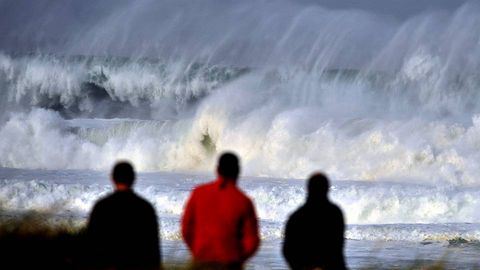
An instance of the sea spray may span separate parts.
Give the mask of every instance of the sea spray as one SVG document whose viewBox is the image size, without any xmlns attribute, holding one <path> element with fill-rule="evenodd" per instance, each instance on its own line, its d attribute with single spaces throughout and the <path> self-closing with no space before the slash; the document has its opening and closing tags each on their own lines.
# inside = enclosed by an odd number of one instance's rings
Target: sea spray
<svg viewBox="0 0 480 270">
<path fill-rule="evenodd" d="M 352 181 L 337 181 L 332 185 L 331 199 L 341 206 L 348 226 L 346 234 L 347 239 L 355 240 L 378 241 L 444 242 L 459 237 L 473 242 L 480 240 L 480 231 L 477 224 L 479 216 L 476 212 L 480 203 L 480 191 L 476 188 L 462 188 L 450 186 L 434 186 L 391 182 L 375 183 Z M 4 170 L 0 182 L 0 204 L 2 208 L 2 218 L 6 220 L 23 215 L 28 212 L 47 213 L 56 212 L 44 222 L 73 224 L 78 227 L 84 225 L 95 201 L 112 191 L 108 178 L 102 173 L 90 171 L 47 171 L 25 170 Z M 261 222 L 261 234 L 264 239 L 275 240 L 282 239 L 284 221 L 294 209 L 305 201 L 305 183 L 297 179 L 281 179 L 243 177 L 239 185 L 254 200 Z M 200 176 L 166 173 L 140 174 L 135 190 L 155 205 L 160 218 L 162 238 L 170 240 L 180 240 L 179 218 L 192 187 L 209 179 L 208 175 Z M 9 173 L 17 176 L 17 179 L 6 179 Z"/>
</svg>

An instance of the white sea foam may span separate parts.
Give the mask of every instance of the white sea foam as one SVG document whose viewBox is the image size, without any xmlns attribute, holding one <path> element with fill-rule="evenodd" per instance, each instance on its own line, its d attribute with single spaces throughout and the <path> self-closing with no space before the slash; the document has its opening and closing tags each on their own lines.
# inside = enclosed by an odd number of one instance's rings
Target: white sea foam
<svg viewBox="0 0 480 270">
<path fill-rule="evenodd" d="M 239 33 L 245 34 L 243 26 L 233 27 L 220 43 L 216 34 L 209 33 L 216 46 L 185 51 L 179 50 L 181 57 L 148 59 L 136 54 L 127 58 L 104 56 L 62 56 L 47 54 L 11 55 L 0 52 L 0 81 L 2 110 L 0 120 L 0 166 L 19 168 L 70 169 L 108 169 L 115 159 L 130 158 L 141 171 L 210 171 L 219 152 L 227 149 L 237 151 L 242 158 L 245 175 L 303 178 L 314 170 L 323 170 L 336 179 L 374 180 L 391 179 L 413 179 L 422 183 L 449 183 L 461 186 L 479 186 L 480 168 L 477 163 L 480 157 L 480 108 L 478 90 L 480 83 L 477 73 L 479 62 L 477 5 L 467 4 L 451 14 L 429 12 L 396 24 L 363 12 L 349 11 L 349 16 L 333 16 L 338 12 L 295 4 L 269 21 L 263 21 L 263 9 L 255 11 L 244 19 L 259 26 L 251 34 L 254 47 L 271 43 L 258 38 L 276 20 L 285 27 L 271 34 L 283 41 L 271 49 L 263 64 L 253 60 L 262 58 L 258 50 L 253 50 L 240 57 L 238 49 L 230 41 L 236 41 Z M 357 52 L 355 44 L 372 44 L 361 48 L 377 48 L 371 52 L 351 58 L 351 64 L 341 57 L 345 51 Z M 196 28 L 197 13 L 188 5 L 186 22 L 178 25 L 179 29 Z M 238 57 L 224 57 L 230 61 L 213 61 L 230 47 Z M 287 50 L 299 37 L 306 46 Z M 378 30 L 378 37 L 371 39 L 372 29 Z M 175 36 L 171 29 L 164 33 L 166 37 Z M 103 117 L 116 117 L 121 119 L 106 121 Z M 326 18 L 331 18 L 335 23 L 324 24 Z M 205 40 L 196 34 L 190 38 Z M 139 5 L 135 11 L 142 10 L 145 6 Z M 210 23 L 219 21 L 212 16 Z M 280 62 L 279 54 L 287 60 Z M 116 21 L 114 16 L 106 24 Z M 307 38 L 303 30 L 312 34 Z"/>
<path fill-rule="evenodd" d="M 356 240 L 403 241 L 423 242 L 428 241 L 444 242 L 461 238 L 467 241 L 480 241 L 479 217 L 477 210 L 480 206 L 480 190 L 476 188 L 460 188 L 451 186 L 437 187 L 411 184 L 393 183 L 380 183 L 349 181 L 334 181 L 331 197 L 343 210 L 348 227 L 346 234 L 347 239 Z M 84 224 L 95 201 L 111 191 L 107 178 L 103 173 L 84 171 L 33 171 L 19 170 L 11 171 L 2 169 L 2 180 L 0 180 L 0 203 L 3 213 L 21 214 L 30 211 L 52 213 L 54 222 L 72 219 L 74 224 Z M 242 188 L 254 200 L 261 223 L 261 230 L 263 239 L 281 239 L 283 235 L 284 223 L 290 214 L 305 201 L 304 181 L 294 180 L 247 177 L 240 182 Z M 153 203 L 161 220 L 163 238 L 173 240 L 180 240 L 179 222 L 185 202 L 193 186 L 207 180 L 209 176 L 192 176 L 180 174 L 168 174 L 151 173 L 140 175 L 136 189 L 138 193 Z M 16 175 L 19 179 L 8 179 Z"/>
<path fill-rule="evenodd" d="M 187 170 L 208 171 L 213 166 L 215 154 L 225 149 L 231 149 L 239 153 L 242 158 L 245 174 L 252 175 L 303 178 L 314 170 L 324 170 L 334 178 L 368 180 L 395 178 L 419 181 L 426 183 L 450 183 L 458 185 L 478 185 L 479 168 L 477 162 L 480 153 L 478 116 L 474 116 L 471 123 L 464 125 L 439 121 L 428 122 L 420 118 L 390 121 L 375 119 L 331 119 L 316 108 L 286 110 L 277 115 L 277 110 L 268 105 L 246 113 L 233 111 L 225 99 L 234 98 L 224 92 L 221 99 L 204 105 L 193 118 L 176 121 L 137 121 L 133 120 L 101 121 L 82 127 L 70 121 L 65 121 L 55 112 L 39 109 L 13 115 L 0 129 L 1 138 L 0 145 L 0 164 L 5 167 L 63 169 L 107 169 L 115 159 L 130 158 L 140 170 Z M 248 111 L 251 107 L 249 103 L 244 109 Z"/>
<path fill-rule="evenodd" d="M 411 247 L 428 246 L 423 253 L 428 259 L 434 253 L 444 253 L 440 246 L 467 244 L 476 248 L 480 240 L 480 165 L 480 94 L 479 4 L 471 2 L 452 12 L 428 11 L 400 21 L 357 10 L 330 10 L 302 1 L 255 1 L 231 2 L 209 0 L 201 4 L 190 1 L 128 1 L 112 8 L 92 8 L 88 23 L 74 22 L 63 32 L 52 25 L 59 23 L 56 9 L 45 9 L 11 30 L 5 27 L 6 41 L 25 46 L 0 53 L 0 221 L 33 211 L 51 214 L 51 222 L 71 222 L 72 226 L 84 226 L 94 201 L 111 191 L 106 172 L 117 159 L 130 159 L 141 174 L 136 190 L 155 205 L 160 218 L 162 239 L 180 240 L 179 221 L 186 198 L 193 186 L 208 179 L 219 153 L 225 150 L 237 151 L 242 161 L 242 187 L 254 200 L 260 220 L 262 238 L 278 243 L 282 240 L 285 220 L 305 200 L 304 182 L 288 178 L 304 179 L 314 171 L 323 170 L 333 179 L 331 197 L 342 209 L 347 223 L 347 252 L 358 245 L 349 260 L 363 260 L 369 241 L 396 242 L 381 255 L 391 256 L 393 268 L 402 256 L 413 253 Z M 454 268 L 476 257 L 463 248 Z M 414 242 L 404 246 L 399 242 Z"/>
<path fill-rule="evenodd" d="M 63 107 L 88 113 L 96 109 L 95 106 L 106 105 L 100 103 L 98 99 L 110 99 L 121 102 L 126 102 L 136 107 L 143 105 L 161 110 L 160 106 L 181 106 L 193 99 L 204 96 L 230 78 L 242 73 L 241 69 L 216 67 L 205 65 L 184 63 L 180 62 L 167 64 L 145 60 L 129 60 L 88 57 L 58 57 L 47 55 L 15 57 L 0 53 L 0 81 L 6 90 L 1 96 L 11 102 L 32 106 L 50 106 Z"/>
<path fill-rule="evenodd" d="M 144 58 L 141 54 L 128 57 L 0 53 L 0 166 L 23 169 L 47 169 L 108 170 L 117 159 L 130 159 L 139 171 L 195 172 L 202 173 L 213 171 L 216 158 L 223 150 L 233 150 L 241 156 L 243 175 L 304 179 L 313 171 L 322 170 L 335 180 L 332 198 L 342 206 L 348 223 L 368 227 L 350 227 L 348 234 L 351 239 L 368 239 L 377 234 L 375 224 L 417 224 L 478 223 L 480 172 L 480 108 L 478 88 L 479 50 L 478 5 L 468 4 L 451 14 L 426 13 L 399 23 L 357 11 L 349 11 L 338 17 L 338 12 L 296 4 L 276 16 L 263 16 L 263 9 L 231 16 L 245 16 L 246 25 L 259 25 L 252 30 L 230 24 L 230 31 L 205 34 L 195 32 L 199 18 L 190 5 L 180 17 L 186 19 L 177 27 L 193 34 L 186 38 L 205 42 L 187 42 L 180 44 L 175 57 Z M 2 207 L 9 211 L 42 210 L 54 209 L 85 217 L 95 198 L 109 190 L 106 186 L 70 181 L 59 183 L 33 177 L 27 181 L 11 181 L 15 176 L 3 180 L 0 195 Z M 303 200 L 304 187 L 286 180 L 256 180 L 259 184 L 245 184 L 246 190 L 256 200 L 265 238 L 281 238 L 281 224 Z M 151 200 L 165 217 L 165 229 L 170 238 L 178 237 L 178 219 L 190 186 L 164 188 L 154 184 L 140 187 L 139 191 Z M 383 239 L 419 239 L 430 233 L 434 239 L 442 238 L 443 232 L 410 232 L 406 229 L 384 225 Z M 445 238 L 457 236 L 475 240 L 476 232 L 465 235 L 452 228 Z M 167 27 L 163 36 L 178 41 L 175 31 Z M 266 29 L 275 24 L 283 27 L 270 30 L 271 38 L 263 39 Z M 221 25 L 215 16 L 207 16 L 211 25 Z M 252 44 L 245 45 L 238 37 L 251 37 Z M 106 31 L 115 20 L 114 16 L 106 19 Z M 376 38 L 372 40 L 372 29 L 377 30 Z M 189 44 L 198 44 L 198 48 L 186 48 Z M 93 28 L 89 35 L 99 34 Z M 267 52 L 256 48 L 269 48 Z"/>
</svg>

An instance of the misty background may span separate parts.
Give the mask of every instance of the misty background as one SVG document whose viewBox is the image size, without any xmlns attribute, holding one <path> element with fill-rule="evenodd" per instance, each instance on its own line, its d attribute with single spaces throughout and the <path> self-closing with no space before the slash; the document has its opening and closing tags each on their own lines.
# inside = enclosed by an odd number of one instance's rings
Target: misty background
<svg viewBox="0 0 480 270">
<path fill-rule="evenodd" d="M 424 13 L 434 14 L 419 24 L 425 24 L 432 20 L 439 26 L 452 14 L 458 11 L 468 1 L 430 0 L 409 0 L 399 1 L 371 0 L 367 1 L 349 0 L 332 0 L 230 1 L 208 0 L 204 1 L 108 0 L 99 1 L 93 0 L 78 1 L 72 0 L 58 1 L 0 0 L 0 50 L 9 53 L 49 53 L 73 55 L 109 55 L 147 57 L 194 57 L 218 61 L 227 61 L 232 58 L 237 65 L 240 61 L 250 64 L 269 62 L 277 58 L 278 45 L 284 42 L 291 60 L 297 61 L 312 43 L 321 48 L 337 45 L 328 35 L 336 35 L 352 41 L 338 40 L 344 47 L 340 63 L 347 62 L 352 66 L 367 59 L 391 37 L 400 26 Z M 329 43 L 322 44 L 319 38 Z M 308 56 L 303 56 L 308 63 Z"/>
</svg>

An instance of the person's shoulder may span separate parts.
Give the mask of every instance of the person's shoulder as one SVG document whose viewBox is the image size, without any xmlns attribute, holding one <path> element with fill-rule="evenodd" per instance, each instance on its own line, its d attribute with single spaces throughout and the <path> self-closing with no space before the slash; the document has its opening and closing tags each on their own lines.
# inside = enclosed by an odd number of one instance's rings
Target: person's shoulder
<svg viewBox="0 0 480 270">
<path fill-rule="evenodd" d="M 294 212 L 290 214 L 289 219 L 291 220 L 295 220 L 300 218 L 306 215 L 307 214 L 307 210 L 305 206 L 306 205 L 301 205 L 301 206 L 297 208 Z"/>
<path fill-rule="evenodd" d="M 330 201 L 329 204 L 330 211 L 334 214 L 338 216 L 344 217 L 343 216 L 343 212 L 341 208 L 336 204 Z"/>
<path fill-rule="evenodd" d="M 286 223 L 287 228 L 294 228 L 300 226 L 305 223 L 305 220 L 308 220 L 308 214 L 305 210 L 305 206 L 303 205 L 298 208 L 292 213 L 289 216 Z"/>
<path fill-rule="evenodd" d="M 150 202 L 145 198 L 136 193 L 132 192 L 133 196 L 137 203 L 138 204 L 145 208 L 154 209 L 152 203 Z"/>
<path fill-rule="evenodd" d="M 245 192 L 240 189 L 241 188 L 236 187 L 235 190 L 236 193 L 240 200 L 244 201 L 244 202 L 249 204 L 253 204 L 252 200 Z"/>
<path fill-rule="evenodd" d="M 114 197 L 115 193 L 110 193 L 98 199 L 95 204 L 94 207 L 98 208 L 99 207 L 103 207 L 108 205 L 111 204 L 114 199 Z"/>
<path fill-rule="evenodd" d="M 341 208 L 335 203 L 331 201 L 329 201 L 330 208 L 335 211 L 340 212 L 342 212 Z"/>
<path fill-rule="evenodd" d="M 114 193 L 110 193 L 98 199 L 93 206 L 91 215 L 96 216 L 102 216 L 106 215 L 111 212 L 111 209 L 115 208 L 115 204 Z"/>
<path fill-rule="evenodd" d="M 211 181 L 209 182 L 197 185 L 198 186 L 194 187 L 192 192 L 195 193 L 199 193 L 208 192 L 215 188 L 216 183 L 215 181 Z"/>
</svg>

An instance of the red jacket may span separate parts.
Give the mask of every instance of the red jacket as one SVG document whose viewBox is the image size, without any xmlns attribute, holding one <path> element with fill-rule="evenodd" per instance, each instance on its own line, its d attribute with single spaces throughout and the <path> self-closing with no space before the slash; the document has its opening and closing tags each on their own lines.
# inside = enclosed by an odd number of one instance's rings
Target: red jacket
<svg viewBox="0 0 480 270">
<path fill-rule="evenodd" d="M 240 190 L 236 186 L 234 182 L 226 181 L 220 177 L 215 181 L 201 185 L 194 189 L 187 203 L 182 220 L 182 235 L 192 254 L 195 261 L 200 262 L 233 263 L 242 263 L 254 254 L 260 242 L 259 236 L 257 219 L 254 207 L 250 199 Z"/>
</svg>

